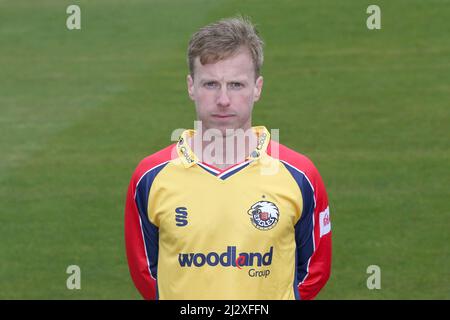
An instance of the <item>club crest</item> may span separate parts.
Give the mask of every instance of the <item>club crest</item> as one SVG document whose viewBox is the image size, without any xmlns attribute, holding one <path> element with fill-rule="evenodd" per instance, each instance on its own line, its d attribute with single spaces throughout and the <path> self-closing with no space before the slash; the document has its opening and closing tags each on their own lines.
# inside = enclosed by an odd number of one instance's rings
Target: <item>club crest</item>
<svg viewBox="0 0 450 320">
<path fill-rule="evenodd" d="M 248 214 L 252 216 L 250 219 L 252 223 L 257 229 L 262 230 L 269 230 L 273 228 L 277 223 L 279 219 L 279 210 L 275 204 L 271 202 L 267 201 L 260 201 L 251 206 L 252 207 L 248 210 Z"/>
</svg>

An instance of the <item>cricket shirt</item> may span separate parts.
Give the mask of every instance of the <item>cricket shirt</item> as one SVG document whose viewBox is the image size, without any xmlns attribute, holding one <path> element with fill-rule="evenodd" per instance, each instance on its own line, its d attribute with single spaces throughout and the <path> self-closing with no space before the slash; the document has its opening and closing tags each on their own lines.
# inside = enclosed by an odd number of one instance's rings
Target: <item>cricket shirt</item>
<svg viewBox="0 0 450 320">
<path fill-rule="evenodd" d="M 269 131 L 263 125 L 252 128 L 257 137 L 257 146 L 245 161 L 224 170 L 219 169 L 200 161 L 189 146 L 188 139 L 194 135 L 194 130 L 185 130 L 177 142 L 147 157 L 139 163 L 132 176 L 128 189 L 125 212 L 125 237 L 127 258 L 131 276 L 137 289 L 145 299 L 313 299 L 329 279 L 331 264 L 331 227 L 327 195 L 319 172 L 308 158 L 271 139 Z"/>
</svg>

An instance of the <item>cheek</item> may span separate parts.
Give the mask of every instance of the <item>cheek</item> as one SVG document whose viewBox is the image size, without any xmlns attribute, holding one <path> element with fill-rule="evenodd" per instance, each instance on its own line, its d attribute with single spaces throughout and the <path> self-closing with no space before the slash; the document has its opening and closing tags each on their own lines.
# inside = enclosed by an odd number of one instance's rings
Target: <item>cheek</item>
<svg viewBox="0 0 450 320">
<path fill-rule="evenodd" d="M 195 101 L 198 106 L 202 106 L 207 105 L 207 103 L 209 100 L 210 99 L 208 94 L 206 94 L 203 90 L 199 90 L 198 92 L 197 90 L 195 97 Z"/>
<path fill-rule="evenodd" d="M 197 116 L 201 117 L 210 113 L 214 107 L 214 99 L 211 94 L 207 94 L 199 92 L 196 96 L 195 104 L 196 108 Z"/>
<path fill-rule="evenodd" d="M 253 96 L 250 94 L 246 93 L 245 95 L 240 95 L 236 97 L 236 104 L 234 105 L 238 106 L 241 111 L 242 114 L 246 114 L 251 113 L 254 101 L 253 100 Z"/>
<path fill-rule="evenodd" d="M 210 103 L 215 101 L 215 96 L 216 96 L 215 92 L 207 90 L 199 90 L 197 97 L 200 104 L 201 103 L 203 105 L 209 105 Z"/>
</svg>

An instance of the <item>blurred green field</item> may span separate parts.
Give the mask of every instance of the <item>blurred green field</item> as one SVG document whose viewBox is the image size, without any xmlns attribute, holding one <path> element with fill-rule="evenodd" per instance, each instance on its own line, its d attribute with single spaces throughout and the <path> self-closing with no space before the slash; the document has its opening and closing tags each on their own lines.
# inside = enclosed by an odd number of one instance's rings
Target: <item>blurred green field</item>
<svg viewBox="0 0 450 320">
<path fill-rule="evenodd" d="M 239 13 L 252 17 L 266 43 L 263 75 L 265 80 L 262 98 L 255 106 L 253 124 L 280 129 L 280 142 L 310 157 L 320 170 L 329 194 L 333 229 L 333 265 L 331 278 L 317 298 L 322 299 L 450 299 L 450 128 L 450 0 L 366 1 L 312 1 L 178 1 L 119 0 L 17 2 L 0 0 L 0 299 L 140 299 L 128 273 L 123 242 L 123 213 L 125 194 L 132 171 L 142 158 L 168 145 L 173 128 L 192 128 L 195 111 L 186 91 L 186 47 L 191 34 L 198 28 L 210 22 Z M 68 31 L 65 24 L 68 4 L 79 4 L 82 11 L 82 30 Z M 375 2 L 382 9 L 382 30 L 370 31 L 366 28 L 366 8 Z M 68 290 L 66 268 L 73 264 L 81 266 L 81 290 Z M 381 269 L 381 290 L 367 290 L 368 265 L 378 265 Z"/>
</svg>

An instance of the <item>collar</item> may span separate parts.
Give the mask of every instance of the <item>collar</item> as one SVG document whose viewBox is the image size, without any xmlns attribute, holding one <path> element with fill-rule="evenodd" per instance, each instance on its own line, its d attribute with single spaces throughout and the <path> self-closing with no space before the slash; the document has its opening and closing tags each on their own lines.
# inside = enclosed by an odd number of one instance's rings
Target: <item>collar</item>
<svg viewBox="0 0 450 320">
<path fill-rule="evenodd" d="M 179 138 L 176 146 L 178 155 L 185 167 L 190 167 L 194 165 L 199 162 L 199 160 L 189 145 L 188 140 L 193 137 L 196 131 L 191 129 L 183 131 Z M 263 126 L 256 126 L 251 128 L 257 137 L 257 145 L 255 149 L 251 152 L 247 160 L 255 160 L 259 158 L 266 153 L 268 145 L 270 141 L 270 134 L 268 130 Z"/>
</svg>

